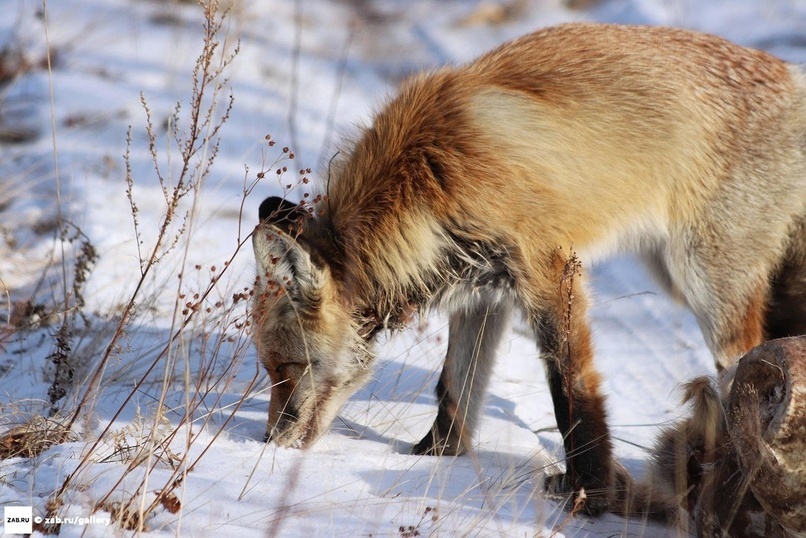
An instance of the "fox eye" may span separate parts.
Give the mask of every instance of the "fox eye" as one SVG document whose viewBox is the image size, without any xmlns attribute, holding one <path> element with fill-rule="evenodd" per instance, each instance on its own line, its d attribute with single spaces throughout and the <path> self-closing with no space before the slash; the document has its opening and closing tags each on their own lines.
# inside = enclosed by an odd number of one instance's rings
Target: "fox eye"
<svg viewBox="0 0 806 538">
<path fill-rule="evenodd" d="M 282 374 L 282 370 L 286 368 L 293 367 L 297 367 L 303 370 L 303 371 L 310 366 L 316 366 L 319 361 L 317 360 L 312 360 L 314 361 L 306 362 L 288 361 L 281 363 L 275 367 L 275 373 Z"/>
<path fill-rule="evenodd" d="M 300 363 L 293 362 L 289 361 L 290 362 L 284 362 L 276 366 L 275 371 L 276 372 L 274 373 L 281 374 L 284 369 L 288 367 L 295 366 L 301 366 Z"/>
</svg>

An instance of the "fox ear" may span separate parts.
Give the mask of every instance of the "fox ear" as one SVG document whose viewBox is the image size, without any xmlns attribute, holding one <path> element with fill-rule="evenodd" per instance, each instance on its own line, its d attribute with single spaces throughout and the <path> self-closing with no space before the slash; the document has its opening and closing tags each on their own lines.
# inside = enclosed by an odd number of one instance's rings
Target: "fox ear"
<svg viewBox="0 0 806 538">
<path fill-rule="evenodd" d="M 316 309 L 321 301 L 322 291 L 328 277 L 326 269 L 317 266 L 304 246 L 285 232 L 267 220 L 261 223 L 255 230 L 252 237 L 253 247 L 258 269 L 258 291 L 262 296 L 267 288 L 276 290 L 278 296 L 283 293 L 296 305 L 308 311 Z"/>
<path fill-rule="evenodd" d="M 307 214 L 299 205 L 280 197 L 273 196 L 265 199 L 261 204 L 259 208 L 259 218 L 260 222 L 268 222 L 276 226 L 289 234 L 294 235 L 300 230 L 300 226 Z"/>
</svg>

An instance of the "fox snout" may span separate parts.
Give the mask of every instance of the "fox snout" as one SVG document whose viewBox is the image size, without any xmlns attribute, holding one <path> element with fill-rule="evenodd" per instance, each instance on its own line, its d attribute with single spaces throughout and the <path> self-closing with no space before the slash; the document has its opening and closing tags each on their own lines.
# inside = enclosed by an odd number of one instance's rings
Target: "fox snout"
<svg viewBox="0 0 806 538">
<path fill-rule="evenodd" d="M 300 435 L 293 435 L 294 428 L 299 422 L 299 412 L 296 407 L 286 403 L 281 411 L 274 416 L 270 413 L 266 431 L 264 438 L 264 442 L 274 442 L 281 446 L 292 446 L 300 440 Z"/>
<path fill-rule="evenodd" d="M 282 382 L 275 383 L 272 389 L 265 438 L 266 442 L 274 442 L 280 446 L 289 447 L 300 447 L 309 434 L 311 428 L 305 418 L 310 419 L 311 413 L 305 413 L 303 408 L 307 408 L 305 402 L 309 399 L 302 393 L 303 385 L 291 380 L 287 379 Z"/>
<path fill-rule="evenodd" d="M 344 400 L 352 392 L 339 393 L 328 379 L 314 380 L 309 373 L 303 378 L 276 383 L 272 388 L 265 440 L 283 447 L 306 448 L 314 443 L 335 417 Z"/>
</svg>

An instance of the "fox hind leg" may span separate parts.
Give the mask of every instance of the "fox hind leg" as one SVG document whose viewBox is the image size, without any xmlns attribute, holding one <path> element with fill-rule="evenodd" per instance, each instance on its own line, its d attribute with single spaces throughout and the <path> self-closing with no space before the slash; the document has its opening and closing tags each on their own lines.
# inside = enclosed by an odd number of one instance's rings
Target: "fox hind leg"
<svg viewBox="0 0 806 538">
<path fill-rule="evenodd" d="M 743 354 L 764 341 L 765 337 L 765 318 L 770 297 L 769 276 L 773 262 L 765 260 L 773 258 L 765 251 L 748 251 L 737 246 L 724 234 L 725 245 L 718 248 L 697 235 L 670 248 L 667 257 L 667 267 L 673 281 L 696 318 L 706 342 L 714 356 L 717 369 L 721 371 L 733 365 Z"/>
<path fill-rule="evenodd" d="M 765 319 L 766 338 L 770 339 L 801 335 L 806 334 L 806 215 L 804 215 L 794 227 L 790 237 L 790 243 L 783 261 L 772 279 L 771 296 Z"/>
</svg>

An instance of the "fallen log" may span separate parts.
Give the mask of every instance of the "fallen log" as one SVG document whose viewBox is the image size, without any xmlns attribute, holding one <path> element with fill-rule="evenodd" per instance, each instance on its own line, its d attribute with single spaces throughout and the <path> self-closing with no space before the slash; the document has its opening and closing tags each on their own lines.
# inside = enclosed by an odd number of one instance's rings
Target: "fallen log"
<svg viewBox="0 0 806 538">
<path fill-rule="evenodd" d="M 751 351 L 738 363 L 732 385 L 727 409 L 728 427 L 732 441 L 750 483 L 750 489 L 766 512 L 784 527 L 796 532 L 806 532 L 806 336 L 772 341 Z"/>
<path fill-rule="evenodd" d="M 750 351 L 732 368 L 723 373 L 717 383 L 706 377 L 696 379 L 686 385 L 684 400 L 693 404 L 690 416 L 677 425 L 662 432 L 654 451 L 654 462 L 650 474 L 652 485 L 673 495 L 688 512 L 699 536 L 760 537 L 806 536 L 806 337 L 794 337 L 770 341 Z"/>
</svg>

